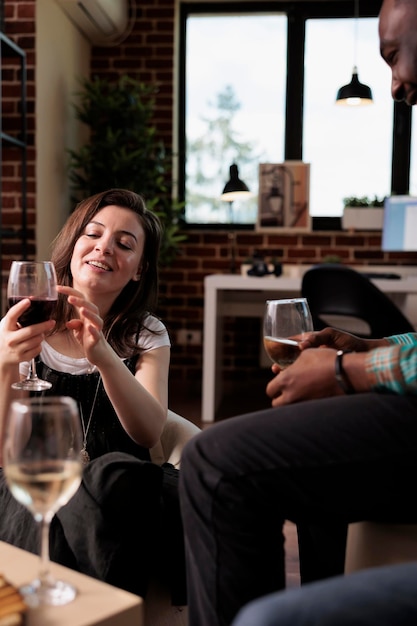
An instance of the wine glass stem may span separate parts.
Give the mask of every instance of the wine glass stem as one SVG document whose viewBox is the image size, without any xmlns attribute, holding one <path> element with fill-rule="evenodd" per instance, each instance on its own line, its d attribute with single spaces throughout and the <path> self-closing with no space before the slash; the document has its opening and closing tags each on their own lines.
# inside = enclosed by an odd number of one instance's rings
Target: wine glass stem
<svg viewBox="0 0 417 626">
<path fill-rule="evenodd" d="M 37 380 L 36 366 L 36 362 L 34 358 L 30 361 L 29 365 L 28 380 Z"/>
<path fill-rule="evenodd" d="M 41 548 L 40 557 L 41 563 L 40 567 L 39 578 L 42 584 L 47 584 L 51 582 L 52 576 L 50 570 L 49 542 L 49 534 L 50 522 L 44 515 L 40 522 Z"/>
</svg>

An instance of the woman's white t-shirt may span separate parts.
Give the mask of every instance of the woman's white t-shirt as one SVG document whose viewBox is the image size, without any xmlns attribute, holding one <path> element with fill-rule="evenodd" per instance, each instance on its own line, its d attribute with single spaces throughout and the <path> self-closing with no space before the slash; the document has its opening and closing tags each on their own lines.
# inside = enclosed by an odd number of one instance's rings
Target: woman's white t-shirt
<svg viewBox="0 0 417 626">
<path fill-rule="evenodd" d="M 57 371 L 78 375 L 91 373 L 95 371 L 96 367 L 89 362 L 86 358 L 74 358 L 64 355 L 57 351 L 44 340 L 41 347 L 40 360 L 47 366 Z M 138 344 L 142 352 L 150 351 L 160 347 L 171 345 L 168 333 L 164 324 L 159 319 L 149 314 L 144 321 L 146 328 L 141 331 L 139 338 Z M 29 362 L 21 362 L 19 368 L 21 375 L 26 376 L 29 369 Z M 156 334 L 149 331 L 156 331 Z"/>
</svg>

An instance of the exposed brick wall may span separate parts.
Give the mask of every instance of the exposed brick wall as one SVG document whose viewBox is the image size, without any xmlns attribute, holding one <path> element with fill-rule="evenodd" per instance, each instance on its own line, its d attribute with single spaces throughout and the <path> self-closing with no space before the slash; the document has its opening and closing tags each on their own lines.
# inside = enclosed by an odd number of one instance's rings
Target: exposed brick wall
<svg viewBox="0 0 417 626">
<path fill-rule="evenodd" d="M 27 150 L 27 223 L 29 227 L 27 251 L 29 255 L 35 255 L 36 191 L 35 166 L 36 159 L 35 146 L 35 36 L 35 16 L 36 0 L 5 0 L 4 9 L 4 34 L 26 53 L 26 100 Z M 22 227 L 22 202 L 21 189 L 22 173 L 20 149 L 4 144 L 3 148 L 2 179 L 2 228 L 19 232 Z M 21 83 L 20 60 L 15 57 L 2 57 L 2 123 L 3 131 L 21 140 Z M 7 273 L 11 260 L 22 256 L 22 246 L 19 238 L 2 238 L 2 270 Z"/>
<path fill-rule="evenodd" d="M 158 0 L 143 2 L 136 1 L 136 19 L 129 37 L 120 45 L 114 48 L 110 47 L 97 47 L 93 49 L 91 69 L 91 75 L 114 77 L 124 74 L 128 74 L 134 78 L 143 82 L 158 86 L 158 92 L 155 99 L 155 114 L 154 121 L 159 136 L 164 142 L 168 149 L 172 149 L 173 139 L 174 57 L 174 29 L 175 7 L 174 0 Z"/>
<path fill-rule="evenodd" d="M 171 383 L 182 382 L 197 390 L 201 384 L 202 346 L 179 346 L 175 345 L 176 333 L 181 328 L 203 330 L 204 276 L 214 273 L 229 273 L 231 265 L 231 245 L 233 241 L 228 232 L 190 231 L 181 253 L 172 266 L 161 273 L 161 299 L 160 314 L 167 325 L 173 341 L 171 368 Z M 137 18 L 130 36 L 120 46 L 93 48 L 91 75 L 115 76 L 127 73 L 138 80 L 160 86 L 156 101 L 154 121 L 159 135 L 168 149 L 172 148 L 174 132 L 173 120 L 174 82 L 174 0 L 137 1 Z M 417 264 L 417 254 L 382 253 L 380 249 L 380 234 L 322 232 L 298 234 L 269 234 L 244 231 L 236 234 L 235 251 L 237 272 L 241 263 L 258 248 L 267 257 L 277 256 L 282 263 L 309 264 L 318 262 L 328 255 L 338 254 L 344 262 L 353 265 L 369 264 L 406 265 Z M 28 76 L 28 128 L 29 132 L 28 171 L 28 199 L 31 247 L 30 253 L 34 254 L 35 201 L 36 197 L 34 136 L 35 132 L 34 104 L 35 96 L 35 0 L 5 0 L 5 33 L 27 52 Z M 225 328 L 225 376 L 231 380 L 236 377 L 239 366 L 239 377 L 254 376 L 258 370 L 259 320 L 241 318 L 227 320 Z M 18 185 L 20 174 L 19 160 L 15 150 L 7 149 L 3 155 L 3 226 L 18 228 L 20 202 Z M 19 79 L 15 64 L 8 61 L 3 76 L 3 90 L 4 122 L 12 126 L 16 123 Z M 19 254 L 17 242 L 7 240 L 2 242 L 3 252 L 3 268 L 7 268 L 11 259 Z M 246 336 L 244 343 L 234 339 L 242 333 Z"/>
</svg>

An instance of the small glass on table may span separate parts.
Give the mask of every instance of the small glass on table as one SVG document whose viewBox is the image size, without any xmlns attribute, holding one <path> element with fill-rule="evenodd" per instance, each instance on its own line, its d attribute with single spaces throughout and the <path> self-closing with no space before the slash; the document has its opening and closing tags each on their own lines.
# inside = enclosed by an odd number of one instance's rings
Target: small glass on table
<svg viewBox="0 0 417 626">
<path fill-rule="evenodd" d="M 264 347 L 271 360 L 279 365 L 281 369 L 284 369 L 293 363 L 300 354 L 299 343 L 304 339 L 306 334 L 314 330 L 311 313 L 306 298 L 294 298 L 290 299 L 267 300 L 265 309 L 263 327 L 263 335 Z"/>
</svg>

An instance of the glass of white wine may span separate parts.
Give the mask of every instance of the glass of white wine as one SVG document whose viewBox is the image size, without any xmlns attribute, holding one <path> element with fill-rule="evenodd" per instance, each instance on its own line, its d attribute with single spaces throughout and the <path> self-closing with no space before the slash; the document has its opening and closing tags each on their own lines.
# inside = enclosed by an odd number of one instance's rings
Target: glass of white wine
<svg viewBox="0 0 417 626">
<path fill-rule="evenodd" d="M 293 298 L 291 299 L 267 300 L 264 316 L 263 330 L 264 346 L 269 357 L 283 369 L 292 364 L 300 354 L 299 343 L 304 338 L 306 334 L 314 330 L 311 313 L 306 298 Z"/>
<path fill-rule="evenodd" d="M 27 507 L 39 524 L 41 533 L 41 564 L 38 578 L 19 589 L 30 607 L 45 605 L 63 605 L 73 600 L 77 592 L 71 584 L 54 578 L 50 570 L 49 547 L 49 529 L 51 521 L 56 512 L 75 494 L 81 482 L 82 468 L 80 453 L 82 446 L 82 436 L 79 412 L 76 402 L 71 398 L 63 396 L 59 397 L 35 397 L 12 401 L 6 422 L 3 450 L 4 473 L 9 489 L 16 500 Z"/>
</svg>

